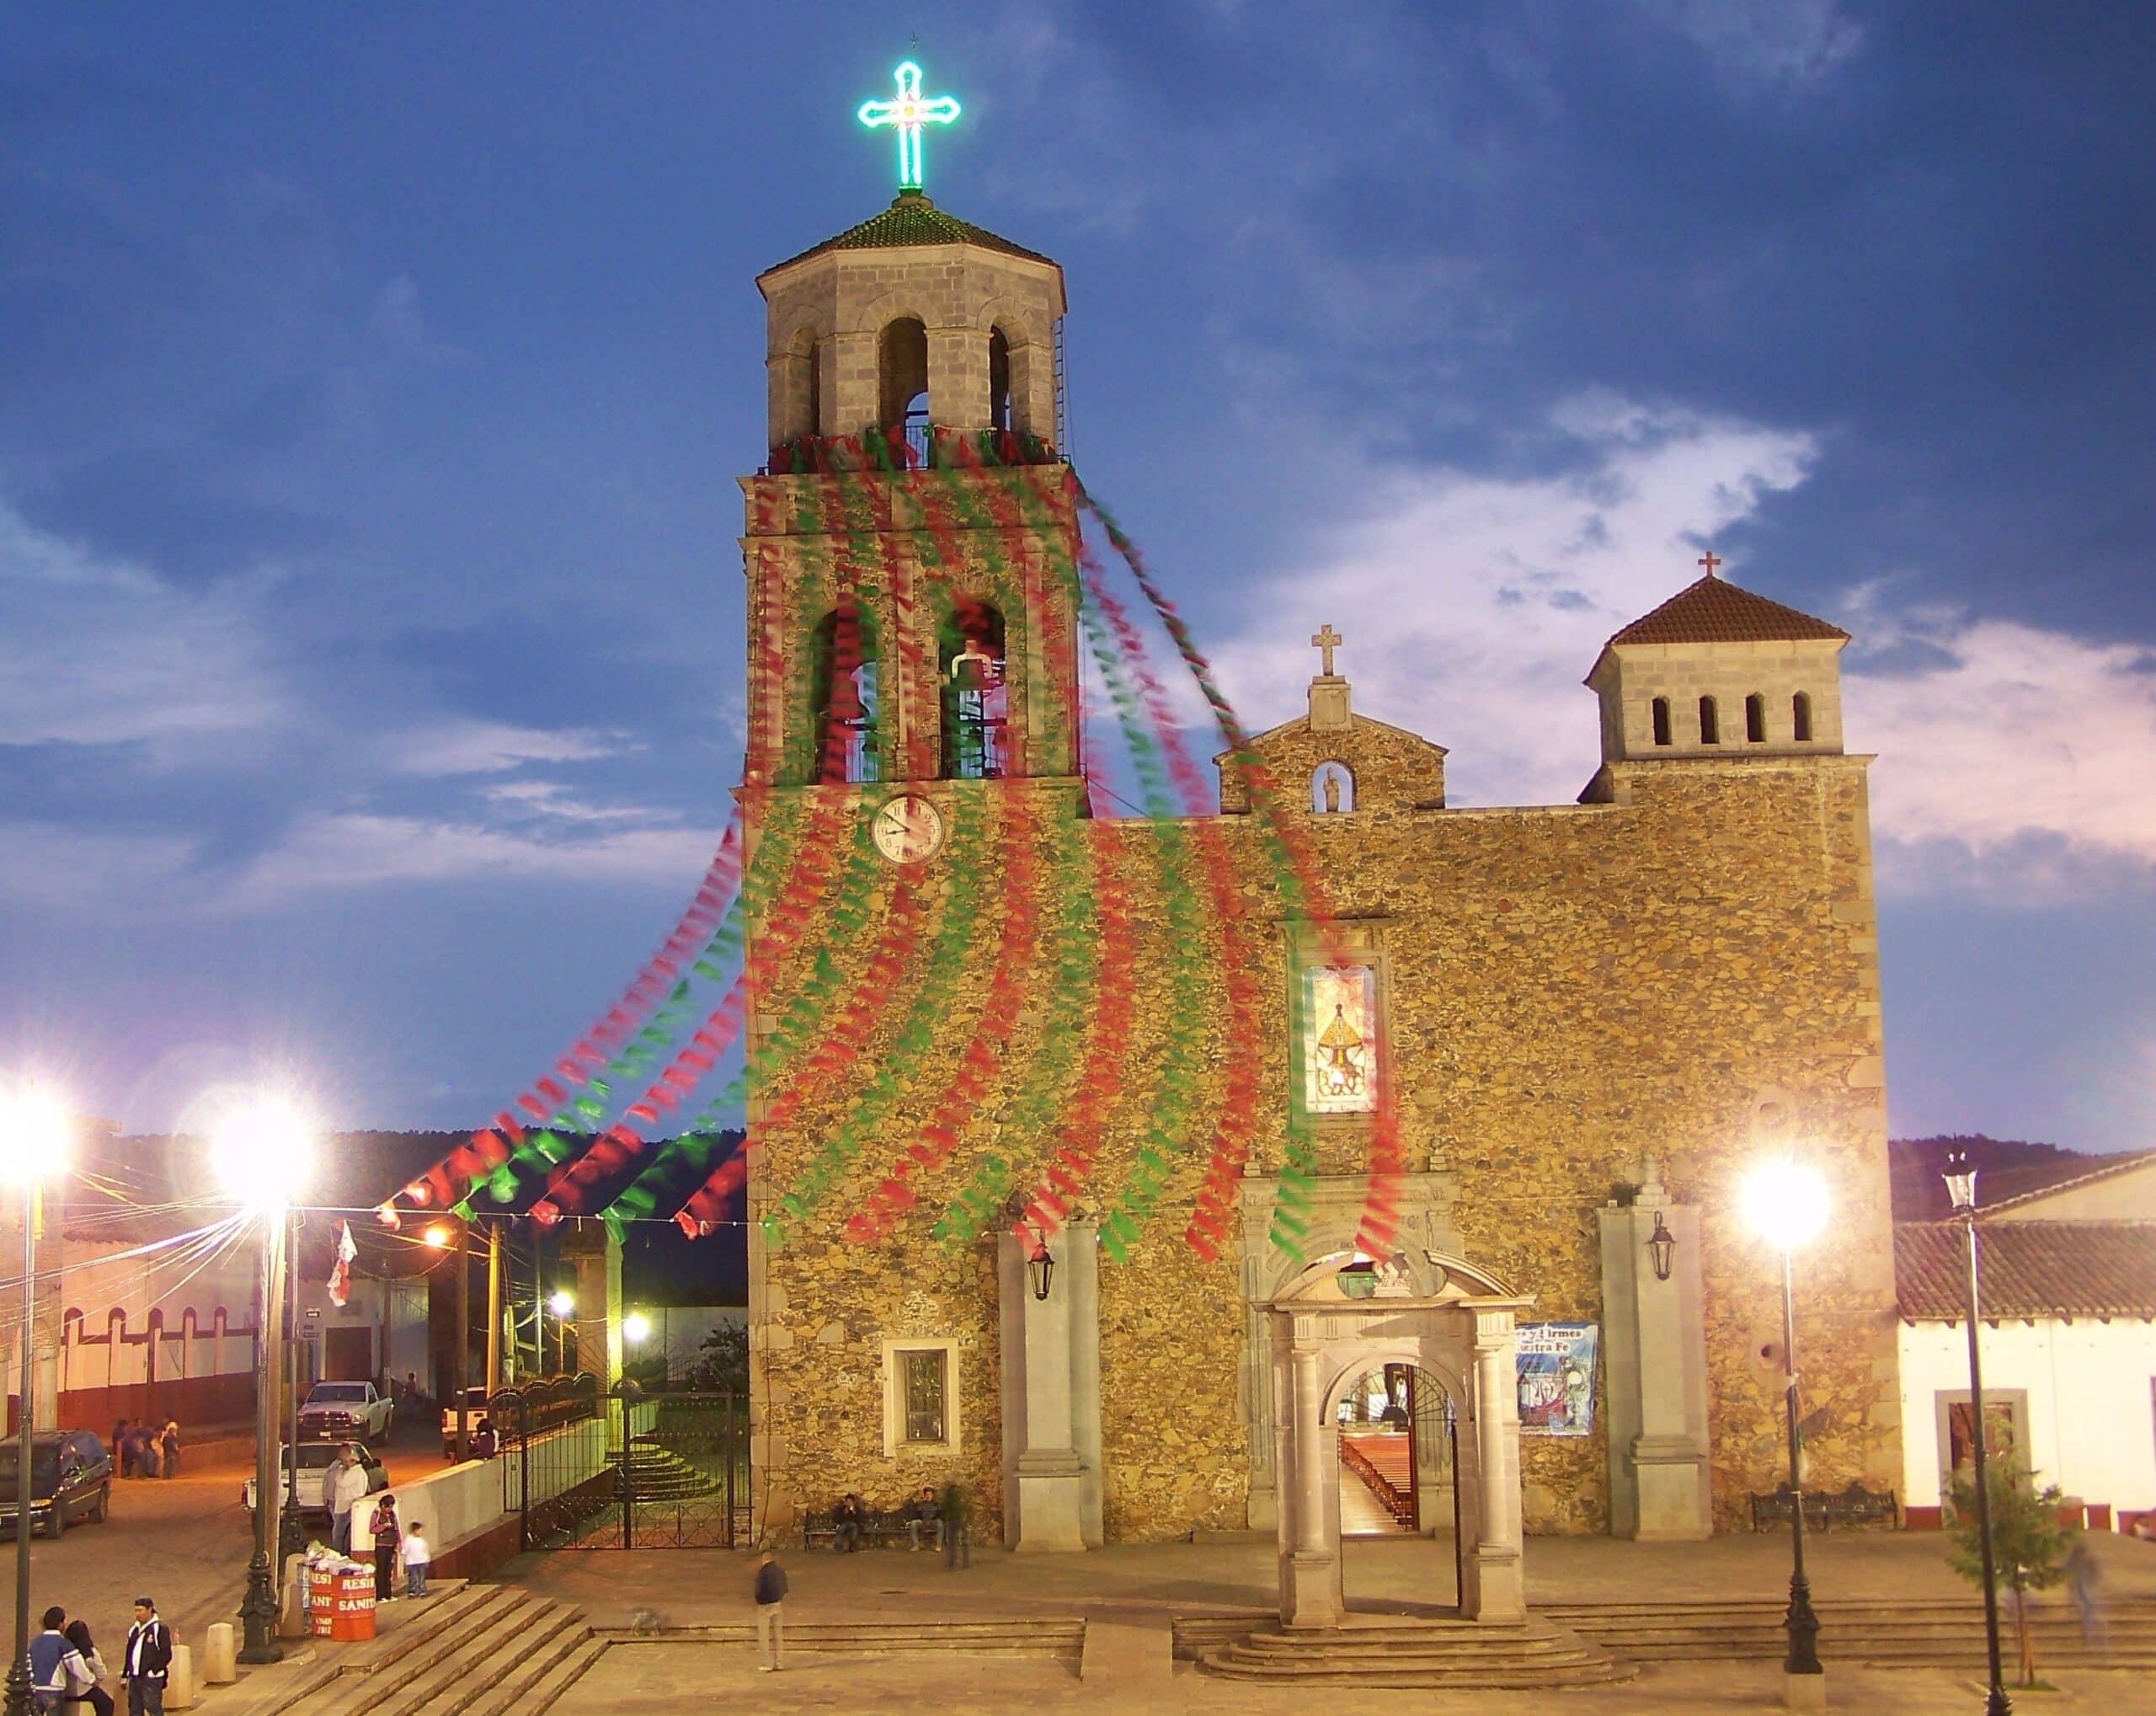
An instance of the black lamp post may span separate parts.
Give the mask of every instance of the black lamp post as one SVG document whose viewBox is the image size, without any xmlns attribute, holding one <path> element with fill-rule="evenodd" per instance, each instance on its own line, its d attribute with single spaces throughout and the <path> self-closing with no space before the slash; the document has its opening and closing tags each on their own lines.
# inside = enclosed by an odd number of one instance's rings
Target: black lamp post
<svg viewBox="0 0 2156 1716">
<path fill-rule="evenodd" d="M 279 1385 L 286 1371 L 284 1348 L 285 1286 L 291 1202 L 306 1177 L 311 1154 L 311 1127 L 291 1106 L 276 1099 L 263 1099 L 231 1115 L 219 1128 L 212 1146 L 219 1178 L 261 1227 L 261 1291 L 256 1369 L 257 1413 L 255 1541 L 239 1613 L 243 1631 L 237 1661 L 261 1665 L 284 1660 L 277 1636 L 280 1612 L 277 1572 L 285 1477 L 278 1457 L 280 1434 Z"/>
<path fill-rule="evenodd" d="M 1033 1296 L 1037 1302 L 1046 1302 L 1049 1296 L 1054 1270 L 1053 1259 L 1044 1243 L 1038 1240 L 1027 1264 L 1027 1274 Z"/>
<path fill-rule="evenodd" d="M 1785 1664 L 1785 1683 L 1793 1677 L 1824 1676 L 1816 1644 L 1820 1623 L 1813 1609 L 1804 1558 L 1804 1526 L 1797 1367 L 1794 1346 L 1793 1253 L 1825 1228 L 1828 1211 L 1827 1190 L 1818 1176 L 1791 1163 L 1776 1163 L 1758 1169 L 1744 1189 L 1748 1224 L 1782 1252 L 1785 1416 L 1792 1525 L 1792 1567 L 1785 1622 L 1788 1646 Z M 1815 1691 L 1805 1698 L 1808 1708 L 1823 1708 L 1823 1698 Z"/>
<path fill-rule="evenodd" d="M 35 1241 L 41 1213 L 41 1178 L 62 1159 L 70 1141 L 70 1122 L 56 1099 L 32 1088 L 12 1095 L 0 1109 L 0 1160 L 20 1188 L 23 1230 L 22 1317 L 19 1332 L 19 1393 L 17 1457 L 14 1649 L 5 1681 L 5 1716 L 32 1716 L 34 1697 L 29 1657 L 30 1638 L 30 1541 L 34 1526 L 33 1440 L 35 1396 L 34 1346 L 35 1293 Z"/>
<path fill-rule="evenodd" d="M 1671 1279 L 1673 1264 L 1673 1255 L 1677 1242 L 1665 1223 L 1664 1212 L 1657 1211 L 1655 1215 L 1653 1229 L 1646 1243 L 1651 1256 L 1654 1275 L 1657 1280 L 1666 1282 Z"/>
<path fill-rule="evenodd" d="M 1968 1260 L 1967 1294 L 1970 1382 L 1973 1431 L 1974 1486 L 1985 1610 L 1989 1680 L 1986 1716 L 2009 1716 L 2012 1708 L 2003 1681 L 1995 1570 L 1988 1497 L 1986 1426 L 1979 1346 L 1979 1243 L 1976 1219 L 1975 1190 L 1977 1173 L 1964 1149 L 1950 1150 L 1942 1174 L 1953 1203 L 1953 1215 L 1965 1224 Z"/>
</svg>

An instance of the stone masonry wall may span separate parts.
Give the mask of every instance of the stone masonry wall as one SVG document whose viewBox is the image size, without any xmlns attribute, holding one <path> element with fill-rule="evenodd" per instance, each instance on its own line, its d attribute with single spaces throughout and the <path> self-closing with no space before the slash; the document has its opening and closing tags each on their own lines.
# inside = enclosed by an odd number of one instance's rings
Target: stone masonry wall
<svg viewBox="0 0 2156 1716">
<path fill-rule="evenodd" d="M 1460 1187 L 1453 1217 L 1471 1261 L 1537 1300 L 1531 1318 L 1599 1318 L 1594 1211 L 1656 1155 L 1675 1197 L 1702 1206 L 1715 1501 L 1725 1524 L 1775 1477 L 1780 1448 L 1778 1267 L 1735 1219 L 1742 1173 L 1764 1151 L 1793 1147 L 1829 1175 L 1836 1199 L 1831 1236 L 1798 1269 L 1798 1318 L 1814 1482 L 1895 1482 L 1898 1431 L 1877 990 L 1862 761 L 1833 756 L 1614 764 L 1598 778 L 1606 803 L 1520 810 L 1419 810 L 1385 767 L 1429 768 L 1429 752 L 1386 743 L 1358 762 L 1358 801 L 1388 808 L 1306 818 L 1334 910 L 1374 928 L 1384 949 L 1407 1167 L 1445 1170 Z M 1113 1205 L 1153 1120 L 1171 1022 L 1194 1016 L 1204 1053 L 1201 1099 L 1177 1134 L 1172 1178 L 1131 1258 L 1102 1265 L 1104 1507 L 1111 1540 L 1160 1539 L 1239 1520 L 1247 1486 L 1247 1446 L 1235 1387 L 1244 1317 L 1230 1262 L 1202 1263 L 1180 1239 L 1204 1164 L 1227 1051 L 1221 975 L 1209 956 L 1196 988 L 1178 993 L 1164 888 L 1193 875 L 1163 866 L 1161 831 L 1137 821 L 1068 824 L 1079 795 L 1068 780 L 926 783 L 953 829 L 947 850 L 917 869 L 924 920 L 898 977 L 865 983 L 899 873 L 871 857 L 866 922 L 784 965 L 752 1025 L 767 1034 L 820 956 L 840 977 L 829 1016 L 858 1000 L 871 1020 L 846 1073 L 766 1088 L 752 1110 L 752 1218 L 770 1215 L 860 1104 L 869 1072 L 889 1065 L 899 1088 L 831 1192 L 750 1248 L 758 1477 L 773 1526 L 849 1488 L 887 1505 L 923 1483 L 962 1477 L 976 1496 L 984 1542 L 998 1533 L 1000 1430 L 992 1238 L 943 1246 L 928 1228 L 991 1151 L 1013 1165 L 1001 1189 L 1030 1190 L 1056 1147 L 1054 1128 L 1017 1136 L 1003 1123 L 1056 1021 L 1050 962 L 1037 949 L 1021 1022 L 949 1162 L 916 1181 L 920 1199 L 885 1238 L 857 1243 L 843 1227 L 950 1087 L 1004 950 L 1003 888 L 990 885 L 963 920 L 964 977 L 935 1010 L 931 1050 L 900 1061 L 890 1047 L 928 979 L 926 958 L 963 864 L 1009 874 L 1009 815 L 1023 801 L 1048 911 L 1106 869 L 1123 879 L 1134 902 L 1135 1022 L 1118 1047 L 1120 1093 L 1098 1135 L 1090 1183 L 1096 1210 Z M 1251 819 L 1219 821 L 1262 961 L 1262 1125 L 1252 1169 L 1278 1167 L 1288 1098 L 1287 937 Z M 957 1341 L 963 1446 L 957 1456 L 884 1453 L 884 1343 L 909 1336 Z M 1535 1531 L 1605 1530 L 1607 1451 L 1599 1435 L 1577 1442 L 1528 1439 L 1522 1451 L 1528 1521 Z M 896 789 L 803 789 L 798 805 L 837 795 L 841 840 Z M 1360 1173 L 1368 1138 L 1353 1122 L 1321 1133 L 1324 1173 Z M 1310 740 L 1293 724 L 1267 738 L 1283 764 Z M 1059 870 L 1059 837 L 1084 861 Z"/>
</svg>

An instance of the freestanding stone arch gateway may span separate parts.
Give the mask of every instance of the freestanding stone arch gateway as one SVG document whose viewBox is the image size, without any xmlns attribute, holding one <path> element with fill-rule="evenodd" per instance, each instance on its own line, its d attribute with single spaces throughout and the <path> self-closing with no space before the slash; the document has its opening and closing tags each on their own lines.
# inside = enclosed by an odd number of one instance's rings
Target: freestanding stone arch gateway
<svg viewBox="0 0 2156 1716">
<path fill-rule="evenodd" d="M 1293 1628 L 1337 1627 L 1345 1613 L 1340 1541 L 1338 1403 L 1343 1390 L 1369 1369 L 1386 1362 L 1412 1363 L 1440 1379 L 1459 1405 L 1459 1607 L 1464 1619 L 1517 1621 L 1525 1615 L 1514 1331 L 1516 1314 L 1532 1303 L 1460 1259 L 1431 1254 L 1380 1264 L 1351 1251 L 1313 1263 L 1263 1307 L 1270 1336 L 1281 1618 Z"/>
</svg>

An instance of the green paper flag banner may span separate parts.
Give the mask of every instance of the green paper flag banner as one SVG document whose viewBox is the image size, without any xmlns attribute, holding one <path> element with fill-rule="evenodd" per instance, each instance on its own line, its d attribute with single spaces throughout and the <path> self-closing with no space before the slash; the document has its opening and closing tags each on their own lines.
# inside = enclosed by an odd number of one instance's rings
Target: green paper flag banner
<svg viewBox="0 0 2156 1716">
<path fill-rule="evenodd" d="M 1293 886 L 1283 893 L 1283 904 L 1299 907 L 1318 933 L 1326 957 L 1336 963 L 1348 963 L 1350 956 L 1335 922 L 1325 908 L 1314 858 L 1301 831 L 1285 815 L 1276 784 L 1251 748 L 1244 730 L 1173 604 L 1151 577 L 1136 548 L 1103 505 L 1081 485 L 1080 493 L 1165 627 L 1209 704 L 1247 790 L 1262 831 L 1277 853 L 1278 879 Z M 1370 1131 L 1369 1168 L 1357 1245 L 1372 1255 L 1387 1255 L 1397 1228 L 1400 1189 L 1404 1170 L 1389 1048 L 1380 1030 L 1375 1061 L 1379 1107 Z M 1278 1248 L 1299 1259 L 1301 1232 L 1307 1226 L 1315 1165 L 1315 1143 L 1307 1119 L 1294 1109 L 1281 1172 L 1271 1240 Z"/>
</svg>

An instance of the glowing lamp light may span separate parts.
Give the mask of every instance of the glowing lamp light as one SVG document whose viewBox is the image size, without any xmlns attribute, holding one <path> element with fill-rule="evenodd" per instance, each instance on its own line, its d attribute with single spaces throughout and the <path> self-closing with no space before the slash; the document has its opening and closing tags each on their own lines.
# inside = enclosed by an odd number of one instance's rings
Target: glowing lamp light
<svg viewBox="0 0 2156 1716">
<path fill-rule="evenodd" d="M 212 1161 L 221 1183 L 248 1210 L 264 1213 L 282 1212 L 306 1183 L 311 1168 L 314 1128 L 309 1120 L 286 1099 L 265 1096 L 227 1115 L 214 1131 L 211 1148 Z"/>
<path fill-rule="evenodd" d="M 948 124 L 955 120 L 961 110 L 957 99 L 947 96 L 925 99 L 919 94 L 922 73 L 918 65 L 910 61 L 900 63 L 894 72 L 897 97 L 891 101 L 866 101 L 857 112 L 861 124 L 870 128 L 894 127 L 897 136 L 899 175 L 901 191 L 919 191 L 922 185 L 921 129 L 924 123 Z"/>
<path fill-rule="evenodd" d="M 575 1299 L 573 1294 L 564 1290 L 558 1290 L 551 1296 L 548 1302 L 550 1310 L 558 1318 L 567 1319 L 575 1309 Z"/>
<path fill-rule="evenodd" d="M 429 1226 L 422 1235 L 423 1243 L 430 1248 L 440 1250 L 449 1248 L 453 1238 L 451 1231 L 446 1224 L 435 1223 Z"/>
<path fill-rule="evenodd" d="M 622 1333 L 626 1339 L 633 1344 L 642 1344 L 649 1335 L 651 1329 L 649 1319 L 642 1312 L 632 1312 L 623 1318 L 622 1324 Z"/>
<path fill-rule="evenodd" d="M 0 1180 L 24 1186 L 65 1171 L 73 1130 L 68 1109 L 55 1092 L 37 1084 L 29 1083 L 0 1093 Z"/>
<path fill-rule="evenodd" d="M 1825 1227 L 1829 1214 L 1827 1185 L 1818 1174 L 1792 1162 L 1765 1163 L 1753 1172 L 1742 1188 L 1742 1204 L 1747 1224 L 1756 1234 L 1786 1252 L 1798 1250 L 1817 1238 Z"/>
</svg>

